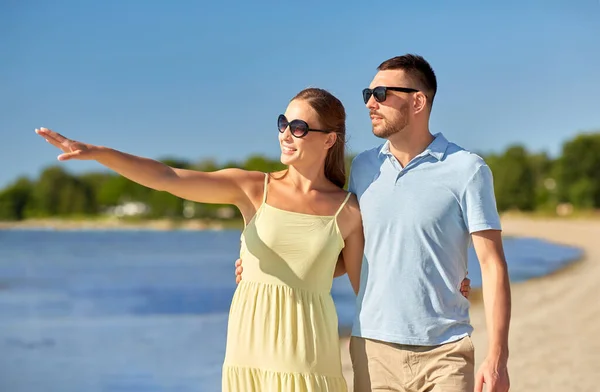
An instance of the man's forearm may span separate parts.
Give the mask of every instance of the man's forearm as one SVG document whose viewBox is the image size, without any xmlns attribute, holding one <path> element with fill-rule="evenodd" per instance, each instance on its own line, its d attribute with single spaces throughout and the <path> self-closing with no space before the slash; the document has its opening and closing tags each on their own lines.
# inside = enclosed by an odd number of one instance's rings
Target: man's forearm
<svg viewBox="0 0 600 392">
<path fill-rule="evenodd" d="M 483 293 L 488 333 L 488 356 L 492 356 L 501 361 L 507 361 L 508 357 L 508 341 L 509 327 L 511 312 L 511 300 L 510 287 L 506 263 L 500 260 L 489 261 L 482 264 L 482 273 Z"/>
</svg>

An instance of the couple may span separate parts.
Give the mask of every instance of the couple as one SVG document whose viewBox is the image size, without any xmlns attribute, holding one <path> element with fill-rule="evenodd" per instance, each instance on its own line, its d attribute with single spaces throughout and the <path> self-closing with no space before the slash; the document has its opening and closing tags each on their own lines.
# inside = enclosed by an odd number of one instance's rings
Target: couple
<svg viewBox="0 0 600 392">
<path fill-rule="evenodd" d="M 281 160 L 289 169 L 279 173 L 261 173 L 230 169 L 209 173 L 172 168 L 157 161 L 71 140 L 43 127 L 35 131 L 63 152 L 58 160 L 93 159 L 139 184 L 197 202 L 237 205 L 244 219 L 240 255 L 245 270 L 232 299 L 223 376 L 223 391 L 345 391 L 347 387 L 342 374 L 335 307 L 330 292 L 333 277 L 346 273 L 357 295 L 357 312 L 350 347 L 355 377 L 355 391 L 481 391 L 485 382 L 488 391 L 507 391 L 509 383 L 507 370 L 510 293 L 490 170 L 481 158 L 429 132 L 428 121 L 437 86 L 435 75 L 429 64 L 420 56 L 404 55 L 384 61 L 363 97 L 370 114 L 375 135 L 388 140 L 380 147 L 359 154 L 352 163 L 349 192 L 344 191 L 345 109 L 339 100 L 324 90 L 309 88 L 296 95 L 278 120 Z M 467 273 L 467 248 L 472 241 L 481 265 L 489 341 L 487 356 L 476 376 L 467 301 L 460 293 L 461 283 Z"/>
</svg>

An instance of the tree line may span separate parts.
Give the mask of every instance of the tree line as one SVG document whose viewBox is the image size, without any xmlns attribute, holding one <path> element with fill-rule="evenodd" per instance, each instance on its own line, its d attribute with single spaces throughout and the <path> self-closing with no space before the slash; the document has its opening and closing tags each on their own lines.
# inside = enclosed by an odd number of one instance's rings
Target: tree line
<svg viewBox="0 0 600 392">
<path fill-rule="evenodd" d="M 91 172 L 78 175 L 69 173 L 60 166 L 54 165 L 44 169 L 36 179 L 19 178 L 0 191 L 0 221 L 15 221 L 33 218 L 66 217 L 88 217 L 103 216 L 116 207 L 129 203 L 137 203 L 146 207 L 140 217 L 152 219 L 158 218 L 181 219 L 187 217 L 216 219 L 224 217 L 218 213 L 226 206 L 195 203 L 190 203 L 168 193 L 151 190 L 111 172 Z M 498 209 L 502 212 L 511 210 L 556 212 L 558 206 L 567 205 L 577 210 L 600 209 L 600 132 L 581 134 L 563 144 L 560 156 L 553 158 L 545 153 L 531 153 L 523 145 L 512 145 L 500 154 L 481 154 L 492 170 Z M 212 171 L 232 167 L 268 172 L 285 169 L 281 162 L 254 154 L 242 162 L 229 162 L 221 166 L 211 160 L 205 160 L 195 163 L 179 159 L 161 159 L 165 164 L 179 168 Z M 238 210 L 233 208 L 227 218 L 240 218 Z M 348 156 L 346 164 L 348 169 L 353 156 Z"/>
</svg>

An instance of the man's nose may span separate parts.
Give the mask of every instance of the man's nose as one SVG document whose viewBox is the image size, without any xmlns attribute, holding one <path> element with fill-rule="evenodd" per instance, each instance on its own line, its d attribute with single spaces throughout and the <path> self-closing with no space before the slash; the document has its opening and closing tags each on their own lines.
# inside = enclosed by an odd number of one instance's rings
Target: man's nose
<svg viewBox="0 0 600 392">
<path fill-rule="evenodd" d="M 379 103 L 375 100 L 374 95 L 371 95 L 366 104 L 365 105 L 368 109 L 372 110 L 376 110 L 379 106 Z"/>
</svg>

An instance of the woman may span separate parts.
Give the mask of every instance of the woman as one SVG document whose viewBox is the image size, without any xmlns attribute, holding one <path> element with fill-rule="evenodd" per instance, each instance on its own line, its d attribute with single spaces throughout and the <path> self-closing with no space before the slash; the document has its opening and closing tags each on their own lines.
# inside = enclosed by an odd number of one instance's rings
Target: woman
<svg viewBox="0 0 600 392">
<path fill-rule="evenodd" d="M 244 260 L 244 279 L 238 286 L 233 297 L 229 317 L 226 354 L 223 369 L 223 391 L 346 391 L 347 387 L 342 373 L 336 311 L 330 292 L 336 264 L 340 254 L 354 290 L 358 290 L 360 267 L 364 242 L 360 214 L 356 197 L 343 190 L 345 179 L 344 151 L 345 145 L 345 109 L 339 100 L 325 90 L 310 88 L 302 91 L 291 100 L 284 115 L 279 116 L 278 121 L 281 162 L 289 167 L 284 172 L 268 174 L 231 169 L 208 173 L 172 168 L 154 160 L 131 155 L 111 149 L 70 140 L 45 128 L 35 131 L 49 142 L 63 151 L 58 160 L 81 159 L 95 160 L 129 179 L 152 189 L 166 191 L 182 198 L 203 203 L 234 204 L 241 211 L 245 224 L 241 237 L 241 256 Z"/>
</svg>

